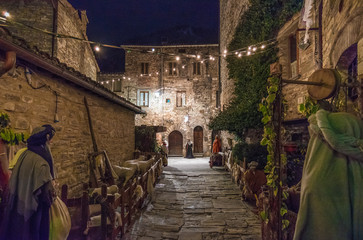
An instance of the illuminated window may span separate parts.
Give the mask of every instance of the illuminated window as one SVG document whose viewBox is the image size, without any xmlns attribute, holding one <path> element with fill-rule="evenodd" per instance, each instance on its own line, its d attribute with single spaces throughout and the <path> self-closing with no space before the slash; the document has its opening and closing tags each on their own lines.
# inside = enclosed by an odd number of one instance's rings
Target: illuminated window
<svg viewBox="0 0 363 240">
<path fill-rule="evenodd" d="M 176 107 L 184 107 L 186 104 L 186 92 L 184 91 L 178 91 L 176 94 Z"/>
<path fill-rule="evenodd" d="M 149 105 L 149 91 L 139 91 L 139 106 L 144 107 L 148 107 Z"/>
</svg>

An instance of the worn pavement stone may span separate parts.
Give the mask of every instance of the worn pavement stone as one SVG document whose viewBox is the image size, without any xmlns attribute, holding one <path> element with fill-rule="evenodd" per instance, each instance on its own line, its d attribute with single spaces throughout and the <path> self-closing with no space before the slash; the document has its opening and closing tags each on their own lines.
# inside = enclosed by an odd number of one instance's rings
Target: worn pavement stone
<svg viewBox="0 0 363 240">
<path fill-rule="evenodd" d="M 244 239 L 261 240 L 260 225 L 260 221 L 256 215 L 251 211 L 251 207 L 241 200 L 239 188 L 231 182 L 230 175 L 222 168 L 217 168 L 209 169 L 208 158 L 183 159 L 185 158 L 169 158 L 169 166 L 164 168 L 164 171 L 156 186 L 153 200 L 144 211 L 126 235 L 126 239 L 177 239 L 181 240 L 228 239 Z"/>
</svg>

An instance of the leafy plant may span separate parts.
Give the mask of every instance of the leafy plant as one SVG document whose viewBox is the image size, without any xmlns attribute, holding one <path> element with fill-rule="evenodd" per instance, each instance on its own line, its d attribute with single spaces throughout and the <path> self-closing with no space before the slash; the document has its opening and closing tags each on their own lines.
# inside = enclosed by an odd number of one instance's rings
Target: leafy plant
<svg viewBox="0 0 363 240">
<path fill-rule="evenodd" d="M 25 142 L 29 136 L 29 135 L 22 133 L 15 133 L 13 129 L 10 126 L 10 120 L 8 114 L 4 113 L 0 113 L 0 138 L 6 143 L 10 145 L 17 145 L 21 142 Z"/>
<path fill-rule="evenodd" d="M 255 161 L 259 163 L 258 165 L 258 169 L 262 169 L 266 166 L 266 161 L 267 151 L 265 146 L 261 146 L 259 143 L 255 144 L 248 144 L 244 142 L 238 142 L 233 148 L 232 152 L 235 157 L 234 159 L 237 159 L 238 163 L 243 161 L 244 159 L 246 162 L 246 164 L 251 163 L 249 162 Z"/>
<path fill-rule="evenodd" d="M 309 97 L 306 97 L 304 103 L 300 104 L 298 109 L 300 113 L 301 113 L 307 118 L 308 118 L 313 114 L 314 114 L 319 110 L 319 106 L 317 102 Z"/>
</svg>

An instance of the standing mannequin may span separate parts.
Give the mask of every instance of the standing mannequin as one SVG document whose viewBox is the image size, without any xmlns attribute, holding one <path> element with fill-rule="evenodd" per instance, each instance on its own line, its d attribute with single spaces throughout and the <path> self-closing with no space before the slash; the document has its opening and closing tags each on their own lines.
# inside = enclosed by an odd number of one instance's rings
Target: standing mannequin
<svg viewBox="0 0 363 240">
<path fill-rule="evenodd" d="M 309 130 L 311 137 L 309 143 L 303 170 L 303 174 L 301 182 L 301 187 L 300 208 L 297 219 L 294 240 L 316 239 L 323 240 L 340 240 L 345 239 L 356 240 L 363 239 L 363 230 L 362 226 L 363 220 L 363 147 L 363 121 L 348 113 L 332 113 L 324 110 L 320 110 L 309 118 Z"/>
<path fill-rule="evenodd" d="M 217 134 L 215 137 L 214 143 L 213 141 L 213 146 L 212 153 L 219 153 L 221 150 L 221 143 L 219 138 Z"/>
</svg>

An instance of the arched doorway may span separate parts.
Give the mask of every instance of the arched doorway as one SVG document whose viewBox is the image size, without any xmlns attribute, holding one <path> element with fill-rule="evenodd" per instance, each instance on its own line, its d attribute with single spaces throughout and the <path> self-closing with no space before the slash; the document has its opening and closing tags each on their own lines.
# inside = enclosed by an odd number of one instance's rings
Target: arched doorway
<svg viewBox="0 0 363 240">
<path fill-rule="evenodd" d="M 198 126 L 194 128 L 194 153 L 203 153 L 203 128 L 200 126 Z"/>
<path fill-rule="evenodd" d="M 182 156 L 183 154 L 183 138 L 182 134 L 178 131 L 175 130 L 169 134 L 169 156 Z"/>
</svg>

